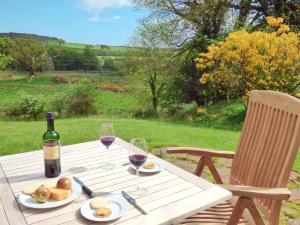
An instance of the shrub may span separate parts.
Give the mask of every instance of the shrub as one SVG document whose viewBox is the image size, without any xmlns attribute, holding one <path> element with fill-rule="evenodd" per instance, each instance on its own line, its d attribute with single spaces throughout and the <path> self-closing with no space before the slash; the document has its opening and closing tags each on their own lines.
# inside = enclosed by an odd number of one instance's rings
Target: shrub
<svg viewBox="0 0 300 225">
<path fill-rule="evenodd" d="M 222 107 L 222 111 L 220 112 L 222 115 L 224 119 L 224 123 L 229 124 L 242 124 L 244 120 L 246 115 L 246 111 L 245 106 L 242 102 L 236 101 L 232 101 L 234 102 L 229 102 L 225 105 Z"/>
<path fill-rule="evenodd" d="M 248 91 L 256 89 L 282 91 L 291 94 L 296 94 L 297 87 L 300 85 L 300 43 L 298 35 L 290 30 L 287 25 L 282 24 L 283 18 L 276 18 L 268 17 L 267 21 L 270 25 L 263 31 L 249 32 L 242 30 L 229 34 L 225 41 L 218 44 L 209 46 L 207 53 L 202 53 L 195 60 L 197 68 L 201 71 L 202 75 L 199 81 L 202 88 L 202 92 L 205 92 L 207 98 L 218 98 L 222 99 L 246 97 Z"/>
<path fill-rule="evenodd" d="M 66 110 L 68 105 L 69 99 L 70 98 L 66 95 L 62 94 L 58 94 L 54 96 L 53 97 L 51 104 L 52 102 L 52 110 L 57 112 L 59 116 L 62 116 L 63 114 Z"/>
<path fill-rule="evenodd" d="M 67 105 L 67 113 L 70 115 L 87 115 L 95 112 L 94 105 L 94 91 L 92 87 L 91 89 L 91 85 L 92 84 L 84 82 L 86 83 L 75 84 L 70 93 L 69 98 Z"/>
<path fill-rule="evenodd" d="M 5 114 L 10 117 L 17 117 L 27 119 L 36 119 L 46 112 L 44 99 L 42 96 L 36 95 L 35 96 L 26 94 L 21 94 L 23 95 L 18 96 L 16 100 L 11 103 L 5 110 Z"/>
<path fill-rule="evenodd" d="M 225 101 L 213 105 L 209 105 L 204 108 L 205 107 L 198 107 L 196 111 L 197 113 L 195 120 L 208 125 L 217 126 L 236 127 L 240 127 L 243 122 L 245 118 L 246 112 L 245 106 L 243 101 L 229 101 L 223 102 Z"/>
</svg>

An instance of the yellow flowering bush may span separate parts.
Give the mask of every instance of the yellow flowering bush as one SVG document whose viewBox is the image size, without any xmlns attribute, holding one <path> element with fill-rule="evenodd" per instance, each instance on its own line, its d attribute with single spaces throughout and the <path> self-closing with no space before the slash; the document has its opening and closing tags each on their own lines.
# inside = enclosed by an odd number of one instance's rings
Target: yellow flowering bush
<svg viewBox="0 0 300 225">
<path fill-rule="evenodd" d="M 269 26 L 277 27 L 282 26 L 280 25 L 284 22 L 283 18 L 275 18 L 271 16 L 267 16 L 269 17 L 266 17 L 267 24 L 271 25 Z"/>
<path fill-rule="evenodd" d="M 255 89 L 274 90 L 281 91 L 295 95 L 300 83 L 300 42 L 298 34 L 291 32 L 289 27 L 283 23 L 283 19 L 279 18 L 267 17 L 267 22 L 269 25 L 269 32 L 263 31 L 248 32 L 244 30 L 237 31 L 230 34 L 224 41 L 217 44 L 209 46 L 207 53 L 202 53 L 195 59 L 196 67 L 203 73 L 199 81 L 202 85 L 215 90 L 213 95 L 223 99 L 232 98 L 245 97 L 248 91 Z"/>
<path fill-rule="evenodd" d="M 206 113 L 206 109 L 204 108 L 197 108 L 197 112 L 198 114 L 205 113 Z"/>
</svg>

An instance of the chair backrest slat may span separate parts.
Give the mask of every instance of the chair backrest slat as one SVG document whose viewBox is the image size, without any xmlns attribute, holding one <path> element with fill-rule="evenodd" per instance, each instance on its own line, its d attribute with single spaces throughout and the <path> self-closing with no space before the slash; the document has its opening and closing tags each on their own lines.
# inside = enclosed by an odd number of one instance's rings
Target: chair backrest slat
<svg viewBox="0 0 300 225">
<path fill-rule="evenodd" d="M 233 163 L 231 175 L 231 184 L 247 185 L 261 187 L 286 187 L 288 182 L 288 178 L 292 168 L 300 143 L 300 100 L 286 94 L 272 91 L 252 91 L 250 94 L 247 113 L 236 154 Z M 273 202 L 269 200 L 260 199 L 259 202 L 268 214 L 272 211 Z"/>
</svg>

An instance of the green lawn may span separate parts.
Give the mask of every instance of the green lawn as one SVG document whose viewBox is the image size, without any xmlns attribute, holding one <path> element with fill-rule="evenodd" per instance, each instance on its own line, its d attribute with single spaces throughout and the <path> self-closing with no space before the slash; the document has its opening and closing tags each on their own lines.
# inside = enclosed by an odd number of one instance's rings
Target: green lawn
<svg viewBox="0 0 300 225">
<path fill-rule="evenodd" d="M 56 120 L 56 129 L 61 135 L 61 139 L 62 145 L 77 143 L 97 139 L 98 137 L 100 124 L 105 121 L 110 121 L 115 124 L 117 136 L 129 141 L 131 137 L 145 137 L 148 143 L 150 148 L 169 146 L 194 146 L 225 150 L 235 150 L 239 136 L 239 132 L 212 128 L 202 127 L 189 122 L 181 123 L 152 120 L 121 119 L 98 116 L 98 117 L 63 119 Z M 3 155 L 34 150 L 41 149 L 41 138 L 42 134 L 45 130 L 45 121 L 35 121 L 10 121 L 0 120 L 0 154 Z M 293 169 L 300 170 L 300 155 L 299 153 Z"/>
<path fill-rule="evenodd" d="M 56 129 L 61 135 L 61 141 L 63 145 L 98 139 L 99 129 L 102 122 L 106 121 L 110 121 L 114 123 L 117 135 L 118 136 L 128 141 L 133 137 L 146 137 L 150 148 L 165 146 L 175 146 L 185 145 L 207 147 L 218 149 L 231 150 L 235 148 L 240 133 L 236 131 L 221 130 L 196 126 L 190 123 L 185 124 L 181 123 L 170 122 L 155 120 L 148 120 L 126 119 L 108 118 L 100 116 L 92 116 L 94 117 L 63 119 L 56 119 Z M 2 140 L 0 144 L 0 154 L 3 155 L 32 150 L 41 148 L 41 137 L 46 128 L 46 122 L 42 121 L 20 121 L 0 120 L 0 139 Z"/>
</svg>

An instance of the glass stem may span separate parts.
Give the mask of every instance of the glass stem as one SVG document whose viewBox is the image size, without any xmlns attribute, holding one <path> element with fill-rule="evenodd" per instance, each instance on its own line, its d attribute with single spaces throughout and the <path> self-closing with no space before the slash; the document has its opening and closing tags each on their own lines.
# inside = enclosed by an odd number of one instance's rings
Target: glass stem
<svg viewBox="0 0 300 225">
<path fill-rule="evenodd" d="M 139 191 L 140 187 L 140 182 L 139 177 L 140 179 L 139 174 L 139 169 L 136 169 L 137 183 L 137 188 Z"/>
</svg>

